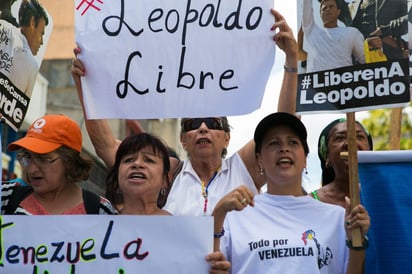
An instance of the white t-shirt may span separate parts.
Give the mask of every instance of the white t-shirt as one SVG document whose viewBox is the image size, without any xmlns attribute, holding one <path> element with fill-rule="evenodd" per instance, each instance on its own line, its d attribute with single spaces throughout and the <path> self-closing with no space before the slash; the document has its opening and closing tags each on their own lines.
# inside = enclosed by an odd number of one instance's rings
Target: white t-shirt
<svg viewBox="0 0 412 274">
<path fill-rule="evenodd" d="M 255 207 L 248 206 L 244 210 L 228 212 L 224 225 L 225 233 L 221 240 L 221 250 L 232 264 L 231 273 L 303 273 L 307 274 L 318 273 L 340 274 L 345 273 L 349 254 L 349 250 L 345 243 L 346 236 L 344 228 L 344 209 L 338 206 L 320 202 L 307 195 L 301 197 L 273 195 L 266 193 L 255 196 Z"/>
<path fill-rule="evenodd" d="M 163 208 L 174 215 L 181 216 L 197 216 L 204 215 L 204 209 L 205 199 L 202 194 L 202 183 L 199 177 L 194 170 L 189 160 L 186 160 L 183 165 L 182 170 L 178 175 L 175 180 L 168 196 L 166 204 Z M 246 185 L 257 195 L 257 190 L 253 180 L 237 152 L 230 157 L 222 160 L 222 165 L 220 170 L 209 184 L 208 191 L 208 198 L 206 211 L 206 215 L 210 215 L 218 201 L 225 195 L 237 187 L 242 185 Z"/>
<path fill-rule="evenodd" d="M 303 0 L 303 8 L 302 27 L 304 34 L 304 49 L 308 52 L 306 72 L 311 72 L 327 70 L 353 65 L 352 56 L 354 56 L 355 60 L 361 64 L 365 63 L 364 46 L 364 38 L 361 32 L 357 29 L 353 27 L 343 27 L 327 28 L 317 25 L 315 21 L 314 22 L 312 0 Z"/>
</svg>

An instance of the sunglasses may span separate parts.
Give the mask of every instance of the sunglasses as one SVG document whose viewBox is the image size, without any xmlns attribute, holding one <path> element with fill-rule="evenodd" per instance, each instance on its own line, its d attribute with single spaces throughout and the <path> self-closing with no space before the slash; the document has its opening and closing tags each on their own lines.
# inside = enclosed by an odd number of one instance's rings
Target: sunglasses
<svg viewBox="0 0 412 274">
<path fill-rule="evenodd" d="M 182 131 L 185 132 L 198 129 L 201 125 L 203 123 L 205 123 L 208 128 L 208 129 L 215 130 L 223 130 L 223 123 L 221 119 L 217 118 L 193 118 L 195 119 L 190 119 L 186 120 L 183 124 Z"/>
</svg>

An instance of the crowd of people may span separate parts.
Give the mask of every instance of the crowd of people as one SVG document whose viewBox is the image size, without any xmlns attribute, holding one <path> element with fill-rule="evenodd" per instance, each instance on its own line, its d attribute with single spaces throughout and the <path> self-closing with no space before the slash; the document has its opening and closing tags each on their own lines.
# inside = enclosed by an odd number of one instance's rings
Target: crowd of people
<svg viewBox="0 0 412 274">
<path fill-rule="evenodd" d="M 309 150 L 306 127 L 295 114 L 298 54 L 297 42 L 291 29 L 283 16 L 275 10 L 271 10 L 275 22 L 271 29 L 276 46 L 286 53 L 284 77 L 279 95 L 278 111 L 263 118 L 255 129 L 253 139 L 235 153 L 226 158 L 227 150 L 230 140 L 230 128 L 227 117 L 195 117 L 182 119 L 180 137 L 182 145 L 188 156 L 188 160 L 180 161 L 172 157 L 167 146 L 160 138 L 148 133 L 142 132 L 127 137 L 122 141 L 115 138 L 106 120 L 86 120 L 86 128 L 97 154 L 108 167 L 105 197 L 83 190 L 77 183 L 87 178 L 92 164 L 82 153 L 82 138 L 79 126 L 66 115 L 47 115 L 36 120 L 29 129 L 25 137 L 9 144 L 8 149 L 12 151 L 18 150 L 18 159 L 24 170 L 26 186 L 21 186 L 18 182 L 2 184 L 2 214 L 46 215 L 59 214 L 105 214 L 193 216 L 212 215 L 214 219 L 214 252 L 206 257 L 211 263 L 210 273 L 300 273 L 303 268 L 306 273 L 362 273 L 368 239 L 366 235 L 371 224 L 367 210 L 361 205 L 350 207 L 349 196 L 348 162 L 340 157 L 340 153 L 347 150 L 347 130 L 345 120 L 334 121 L 324 129 L 319 139 L 319 156 L 322 163 L 324 186 L 308 195 L 302 187 L 302 174 L 306 167 Z M 71 71 L 83 108 L 81 78 L 87 76 L 86 71 L 79 57 L 81 49 L 76 47 Z M 357 142 L 359 150 L 372 150 L 372 138 L 361 125 L 357 124 Z M 361 229 L 362 247 L 352 245 L 352 229 Z M 159 197 L 166 197 L 165 203 L 159 203 Z M 261 190 L 266 184 L 267 193 Z"/>
</svg>

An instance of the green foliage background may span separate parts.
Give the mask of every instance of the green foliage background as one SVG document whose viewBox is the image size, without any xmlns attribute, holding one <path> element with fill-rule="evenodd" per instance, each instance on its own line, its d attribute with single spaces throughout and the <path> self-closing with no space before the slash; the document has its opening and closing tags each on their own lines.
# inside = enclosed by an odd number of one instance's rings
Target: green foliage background
<svg viewBox="0 0 412 274">
<path fill-rule="evenodd" d="M 369 111 L 369 117 L 362 120 L 362 123 L 369 132 L 373 138 L 374 146 L 374 150 L 390 150 L 389 143 L 391 116 L 391 109 L 378 109 L 376 110 Z M 402 110 L 401 136 L 401 140 L 400 147 L 401 150 L 407 150 L 412 149 L 412 103 L 407 107 Z"/>
</svg>

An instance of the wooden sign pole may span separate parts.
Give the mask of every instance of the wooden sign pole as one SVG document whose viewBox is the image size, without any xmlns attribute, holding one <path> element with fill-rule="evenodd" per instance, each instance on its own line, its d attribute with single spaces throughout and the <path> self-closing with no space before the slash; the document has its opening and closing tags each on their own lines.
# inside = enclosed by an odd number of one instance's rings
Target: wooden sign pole
<svg viewBox="0 0 412 274">
<path fill-rule="evenodd" d="M 359 185 L 358 166 L 357 152 L 356 131 L 356 126 L 355 113 L 351 112 L 346 114 L 347 120 L 348 155 L 349 175 L 350 192 L 351 208 L 352 209 L 360 203 Z M 362 238 L 361 229 L 357 228 L 352 230 L 352 244 L 354 247 L 358 247 L 362 246 Z"/>
<path fill-rule="evenodd" d="M 390 149 L 393 150 L 400 150 L 400 144 L 401 128 L 402 112 L 402 108 L 394 108 L 391 110 L 391 114 L 390 135 Z"/>
</svg>

